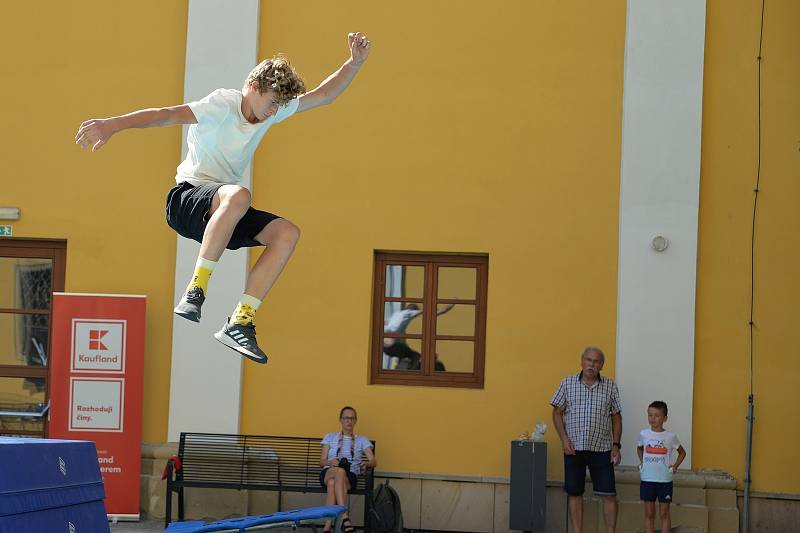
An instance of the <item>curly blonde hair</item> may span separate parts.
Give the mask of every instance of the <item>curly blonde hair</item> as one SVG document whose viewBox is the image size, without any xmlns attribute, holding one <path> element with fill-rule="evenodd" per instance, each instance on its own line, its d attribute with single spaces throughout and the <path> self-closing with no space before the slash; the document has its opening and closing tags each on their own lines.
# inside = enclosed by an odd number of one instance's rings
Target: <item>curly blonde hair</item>
<svg viewBox="0 0 800 533">
<path fill-rule="evenodd" d="M 261 62 L 251 71 L 244 84 L 249 85 L 255 83 L 260 94 L 264 94 L 267 90 L 272 90 L 276 97 L 276 104 L 284 105 L 297 96 L 305 92 L 305 86 L 303 80 L 294 68 L 284 56 L 279 55 Z"/>
</svg>

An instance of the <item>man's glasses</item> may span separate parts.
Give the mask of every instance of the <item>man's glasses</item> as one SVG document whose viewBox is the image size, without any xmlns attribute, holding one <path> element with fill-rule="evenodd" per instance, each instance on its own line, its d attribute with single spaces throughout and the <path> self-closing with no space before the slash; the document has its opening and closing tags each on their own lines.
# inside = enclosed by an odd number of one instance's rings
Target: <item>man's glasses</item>
<svg viewBox="0 0 800 533">
<path fill-rule="evenodd" d="M 354 421 L 358 418 L 350 416 L 352 417 L 341 417 L 341 420 L 344 421 Z"/>
</svg>

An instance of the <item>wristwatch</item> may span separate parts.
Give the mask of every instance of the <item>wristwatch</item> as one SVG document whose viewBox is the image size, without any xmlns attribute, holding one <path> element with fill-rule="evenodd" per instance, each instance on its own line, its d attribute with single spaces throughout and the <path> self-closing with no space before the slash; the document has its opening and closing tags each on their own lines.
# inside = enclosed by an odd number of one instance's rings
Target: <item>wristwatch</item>
<svg viewBox="0 0 800 533">
<path fill-rule="evenodd" d="M 621 449 L 621 443 L 617 442 L 612 442 L 612 446 L 615 446 L 619 449 Z"/>
</svg>

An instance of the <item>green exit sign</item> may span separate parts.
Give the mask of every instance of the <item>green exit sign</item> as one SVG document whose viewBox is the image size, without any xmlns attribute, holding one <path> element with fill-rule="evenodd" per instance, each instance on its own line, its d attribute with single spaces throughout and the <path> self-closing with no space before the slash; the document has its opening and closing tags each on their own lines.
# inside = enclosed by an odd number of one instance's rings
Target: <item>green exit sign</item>
<svg viewBox="0 0 800 533">
<path fill-rule="evenodd" d="M 12 230 L 13 226 L 9 225 L 0 225 L 0 236 L 12 236 L 13 231 Z"/>
</svg>

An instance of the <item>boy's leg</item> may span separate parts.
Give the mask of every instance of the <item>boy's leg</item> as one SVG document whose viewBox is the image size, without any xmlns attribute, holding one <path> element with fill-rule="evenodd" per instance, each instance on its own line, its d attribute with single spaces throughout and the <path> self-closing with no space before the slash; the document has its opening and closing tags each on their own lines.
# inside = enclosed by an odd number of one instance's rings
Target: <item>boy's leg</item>
<svg viewBox="0 0 800 533">
<path fill-rule="evenodd" d="M 245 293 L 260 300 L 264 299 L 281 273 L 293 253 L 300 236 L 300 231 L 298 227 L 286 219 L 277 219 L 265 226 L 263 230 L 256 235 L 255 239 L 266 247 L 249 274 L 245 289 Z"/>
<path fill-rule="evenodd" d="M 193 275 L 181 300 L 175 309 L 175 314 L 199 323 L 200 317 L 200 310 L 208 290 L 208 281 L 217 262 L 225 249 L 238 222 L 247 211 L 250 205 L 251 197 L 250 192 L 245 188 L 235 185 L 223 185 L 216 190 L 212 199 L 208 212 L 208 221 L 203 232 L 200 251 Z"/>
<path fill-rule="evenodd" d="M 216 262 L 221 256 L 230 240 L 236 225 L 250 207 L 252 199 L 250 191 L 243 187 L 236 185 L 224 185 L 217 190 L 212 201 L 207 225 L 203 235 L 199 256 Z"/>
<path fill-rule="evenodd" d="M 659 501 L 659 507 L 661 522 L 661 532 L 669 532 L 671 529 L 670 502 Z"/>
<path fill-rule="evenodd" d="M 244 293 L 228 322 L 215 336 L 221 342 L 247 357 L 259 363 L 267 363 L 267 357 L 256 341 L 253 323 L 256 311 L 276 281 L 294 251 L 300 235 L 300 229 L 286 219 L 276 219 L 268 223 L 255 237 L 255 241 L 267 246 L 249 273 Z"/>
<path fill-rule="evenodd" d="M 645 527 L 646 533 L 654 533 L 655 517 L 655 501 L 644 501 Z"/>
</svg>

